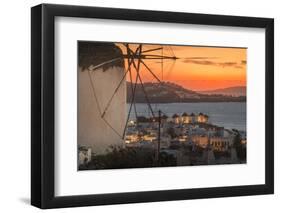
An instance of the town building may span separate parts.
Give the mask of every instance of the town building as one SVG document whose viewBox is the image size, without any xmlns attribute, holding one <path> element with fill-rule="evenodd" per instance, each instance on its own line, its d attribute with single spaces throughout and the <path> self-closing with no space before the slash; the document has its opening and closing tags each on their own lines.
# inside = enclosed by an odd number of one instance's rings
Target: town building
<svg viewBox="0 0 281 213">
<path fill-rule="evenodd" d="M 213 124 L 209 122 L 209 116 L 203 113 L 195 114 L 193 113 L 189 114 L 185 112 L 180 115 L 175 113 L 173 116 L 169 117 L 164 114 L 161 116 L 160 135 L 160 148 L 161 152 L 170 152 L 177 158 L 177 165 L 184 165 L 221 164 L 236 162 L 237 161 L 233 150 L 233 140 L 235 135 L 233 131 Z M 125 141 L 127 147 L 154 149 L 158 146 L 159 123 L 159 118 L 156 118 L 140 116 L 135 123 L 131 122 L 127 130 Z M 241 132 L 241 143 L 246 143 L 246 133 Z"/>
<path fill-rule="evenodd" d="M 225 151 L 227 150 L 232 146 L 233 142 L 232 137 L 211 137 L 210 140 L 210 145 L 212 145 L 213 149 L 219 151 Z"/>
<path fill-rule="evenodd" d="M 199 146 L 203 148 L 206 148 L 208 144 L 208 136 L 194 135 L 193 136 L 192 134 L 191 139 L 195 145 Z"/>
<path fill-rule="evenodd" d="M 144 141 L 152 142 L 157 139 L 157 138 L 156 134 L 149 134 L 145 135 L 142 137 Z"/>
<path fill-rule="evenodd" d="M 79 146 L 78 149 L 78 162 L 79 166 L 82 165 L 84 165 L 90 162 L 91 161 L 92 153 L 92 149 L 89 147 L 83 146 Z"/>
<path fill-rule="evenodd" d="M 181 119 L 179 115 L 178 114 L 174 114 L 172 117 L 175 124 L 179 124 Z"/>
<path fill-rule="evenodd" d="M 190 114 L 191 120 L 191 122 L 194 123 L 196 122 L 196 117 L 194 113 L 193 112 Z"/>
<path fill-rule="evenodd" d="M 208 115 L 206 115 L 200 112 L 197 116 L 197 122 L 200 123 L 207 123 L 208 121 L 208 117 L 209 119 Z"/>
<path fill-rule="evenodd" d="M 192 116 L 191 116 L 185 112 L 184 112 L 181 117 L 181 120 L 183 124 L 188 124 L 192 123 Z"/>
<path fill-rule="evenodd" d="M 125 141 L 125 143 L 131 143 L 138 142 L 139 138 L 138 134 L 126 134 Z"/>
</svg>

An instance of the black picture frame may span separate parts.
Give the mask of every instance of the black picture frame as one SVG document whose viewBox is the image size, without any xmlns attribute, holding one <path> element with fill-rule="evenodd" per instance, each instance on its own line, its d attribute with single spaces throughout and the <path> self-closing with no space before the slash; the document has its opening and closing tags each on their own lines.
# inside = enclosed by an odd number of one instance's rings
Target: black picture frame
<svg viewBox="0 0 281 213">
<path fill-rule="evenodd" d="M 31 8 L 31 113 L 31 204 L 43 209 L 50 208 L 70 207 L 113 204 L 132 203 L 162 201 L 205 198 L 216 198 L 220 197 L 270 194 L 274 193 L 274 20 L 270 18 L 264 18 L 231 16 L 185 13 L 141 10 L 119 9 L 95 7 L 58 5 L 48 4 L 42 4 Z M 257 185 L 231 186 L 208 188 L 170 190 L 104 194 L 63 196 L 57 198 L 54 194 L 55 185 L 54 178 L 55 176 L 54 165 L 55 106 L 54 63 L 54 21 L 57 16 L 69 17 L 92 18 L 154 22 L 191 24 L 264 28 L 266 33 L 265 63 L 266 106 L 265 167 L 265 184 Z"/>
</svg>

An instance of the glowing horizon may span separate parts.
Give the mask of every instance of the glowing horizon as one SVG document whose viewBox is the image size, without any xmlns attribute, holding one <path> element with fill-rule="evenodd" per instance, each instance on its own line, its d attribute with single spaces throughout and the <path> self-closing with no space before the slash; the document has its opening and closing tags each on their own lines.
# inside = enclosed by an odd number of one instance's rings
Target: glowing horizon
<svg viewBox="0 0 281 213">
<path fill-rule="evenodd" d="M 242 86 L 246 86 L 247 48 L 227 47 L 192 46 L 162 45 L 158 45 L 142 44 L 142 51 L 163 47 L 163 56 L 176 56 L 178 60 L 164 59 L 163 62 L 163 75 L 162 72 L 162 66 L 161 59 L 143 59 L 147 65 L 161 81 L 172 82 L 180 85 L 185 88 L 197 91 L 212 90 L 230 87 Z M 157 82 L 156 80 L 142 64 L 141 64 L 140 71 L 143 82 Z M 115 44 L 120 47 L 125 56 L 127 53 L 125 46 L 120 43 Z M 161 49 L 148 53 L 155 55 L 162 55 L 162 50 Z M 137 48 L 138 44 L 128 44 L 133 51 Z M 134 70 L 132 73 L 133 80 L 137 76 Z M 127 60 L 125 60 L 126 70 L 128 66 Z M 127 80 L 130 81 L 128 74 Z"/>
</svg>

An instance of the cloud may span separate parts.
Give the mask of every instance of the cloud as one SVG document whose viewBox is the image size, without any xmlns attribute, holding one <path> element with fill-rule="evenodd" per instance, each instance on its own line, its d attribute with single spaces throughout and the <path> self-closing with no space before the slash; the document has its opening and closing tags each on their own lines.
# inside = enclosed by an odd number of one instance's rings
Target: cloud
<svg viewBox="0 0 281 213">
<path fill-rule="evenodd" d="M 192 60 L 203 59 L 201 60 L 206 59 L 215 59 L 218 57 L 188 57 L 184 59 L 190 60 L 188 59 Z"/>
<path fill-rule="evenodd" d="M 203 65 L 216 65 L 216 63 L 212 61 L 206 60 L 198 60 L 190 59 L 186 59 L 182 62 L 187 63 L 189 63 Z"/>
<path fill-rule="evenodd" d="M 211 60 L 207 60 L 209 59 L 216 58 L 214 57 L 189 57 L 191 58 L 186 58 L 182 61 L 185 63 L 188 63 L 202 65 L 216 66 L 221 67 L 232 67 L 240 69 L 242 69 L 246 62 L 247 61 L 243 60 L 240 62 L 229 61 L 223 62 L 216 62 Z"/>
</svg>

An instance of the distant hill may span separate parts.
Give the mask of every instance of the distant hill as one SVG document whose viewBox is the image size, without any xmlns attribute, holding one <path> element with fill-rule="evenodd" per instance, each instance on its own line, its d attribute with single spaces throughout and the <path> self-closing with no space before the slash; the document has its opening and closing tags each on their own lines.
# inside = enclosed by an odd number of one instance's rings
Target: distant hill
<svg viewBox="0 0 281 213">
<path fill-rule="evenodd" d="M 231 87 L 218 89 L 214 90 L 204 91 L 198 91 L 202 94 L 208 94 L 210 95 L 217 94 L 231 96 L 236 96 L 234 97 L 242 96 L 246 96 L 246 87 L 242 86 L 238 86 L 236 87 Z"/>
<path fill-rule="evenodd" d="M 246 96 L 230 96 L 218 94 L 204 94 L 187 89 L 181 86 L 174 83 L 168 82 L 156 83 L 152 83 L 144 83 L 143 86 L 146 92 L 148 98 L 151 103 L 163 103 L 186 102 L 246 102 Z M 136 85 L 135 101 L 137 103 L 146 103 L 146 96 L 140 83 Z M 127 82 L 127 102 L 131 102 L 132 89 L 135 85 Z"/>
</svg>

